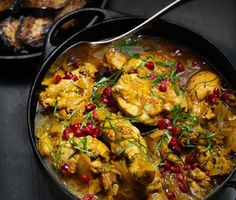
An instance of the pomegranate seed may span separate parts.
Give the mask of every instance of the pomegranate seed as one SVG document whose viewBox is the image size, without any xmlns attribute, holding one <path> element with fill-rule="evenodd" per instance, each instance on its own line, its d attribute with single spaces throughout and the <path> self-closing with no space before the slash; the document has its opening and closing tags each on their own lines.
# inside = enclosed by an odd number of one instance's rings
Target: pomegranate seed
<svg viewBox="0 0 236 200">
<path fill-rule="evenodd" d="M 206 176 L 210 176 L 210 173 L 207 169 L 205 172 Z"/>
<path fill-rule="evenodd" d="M 82 137 L 83 135 L 82 129 L 81 131 L 79 128 L 74 131 L 74 135 L 77 137 Z"/>
<path fill-rule="evenodd" d="M 163 166 L 165 170 L 169 170 L 171 167 L 171 163 L 167 160 L 164 161 L 164 166 Z"/>
<path fill-rule="evenodd" d="M 57 84 L 61 81 L 62 77 L 60 75 L 56 75 L 54 78 L 54 83 Z"/>
<path fill-rule="evenodd" d="M 96 105 L 95 105 L 91 103 L 89 103 L 86 107 L 86 109 L 88 112 L 96 109 Z"/>
<path fill-rule="evenodd" d="M 73 132 L 71 128 L 66 128 L 63 132 L 63 138 L 62 136 L 63 140 L 68 140 L 69 139 L 69 135 Z"/>
<path fill-rule="evenodd" d="M 208 98 L 209 103 L 214 104 L 216 104 L 218 101 L 217 95 L 215 94 L 210 94 L 209 93 Z"/>
<path fill-rule="evenodd" d="M 160 119 L 159 121 L 158 119 L 157 125 L 159 129 L 166 129 L 170 123 L 171 123 L 169 119 Z"/>
<path fill-rule="evenodd" d="M 91 130 L 89 126 L 87 125 L 85 125 L 81 130 L 84 134 L 88 135 L 89 134 Z"/>
<path fill-rule="evenodd" d="M 72 79 L 74 77 L 72 73 L 70 72 L 65 72 L 65 74 L 64 78 L 67 79 Z"/>
<path fill-rule="evenodd" d="M 60 169 L 61 167 L 61 172 L 65 175 L 67 175 L 71 173 L 71 170 L 69 165 L 65 163 L 62 165 L 61 165 Z"/>
<path fill-rule="evenodd" d="M 220 89 L 218 88 L 214 88 L 213 93 L 214 94 L 218 97 L 220 96 Z"/>
<path fill-rule="evenodd" d="M 96 118 L 94 119 L 98 118 L 98 114 L 96 110 L 93 110 L 92 112 L 93 118 Z"/>
<path fill-rule="evenodd" d="M 115 113 L 118 111 L 117 107 L 113 106 L 109 106 L 109 108 L 108 108 L 110 112 Z"/>
<path fill-rule="evenodd" d="M 194 165 L 192 164 L 197 164 L 198 162 L 197 156 L 195 155 L 191 156 L 187 156 L 185 159 L 185 163 L 187 164 Z"/>
<path fill-rule="evenodd" d="M 177 62 L 176 65 L 176 71 L 179 72 L 183 72 L 185 69 L 185 67 L 183 63 L 181 62 Z"/>
<path fill-rule="evenodd" d="M 104 97 L 103 96 L 102 101 L 104 104 L 108 104 L 109 102 L 108 98 Z"/>
<path fill-rule="evenodd" d="M 226 92 L 225 92 L 221 94 L 220 99 L 223 101 L 225 101 L 229 99 L 230 95 L 230 93 Z"/>
<path fill-rule="evenodd" d="M 185 163 L 188 164 L 192 164 L 194 160 L 193 156 L 187 156 L 185 159 Z"/>
<path fill-rule="evenodd" d="M 152 61 L 148 61 L 145 63 L 145 67 L 149 69 L 150 70 L 154 70 L 155 66 L 153 62 Z"/>
<path fill-rule="evenodd" d="M 172 137 L 169 143 L 169 147 L 177 146 L 179 144 L 178 139 L 173 137 L 173 139 Z"/>
<path fill-rule="evenodd" d="M 78 77 L 77 76 L 73 76 L 71 79 L 74 81 L 77 81 L 78 79 Z"/>
<path fill-rule="evenodd" d="M 184 180 L 184 175 L 181 173 L 176 173 L 176 178 L 181 181 Z"/>
<path fill-rule="evenodd" d="M 89 183 L 90 179 L 90 177 L 86 175 L 81 175 L 81 180 L 85 183 Z"/>
<path fill-rule="evenodd" d="M 197 167 L 198 163 L 197 163 L 190 165 L 192 170 L 193 170 Z"/>
<path fill-rule="evenodd" d="M 167 86 L 165 82 L 164 81 L 160 81 L 162 82 L 159 84 L 159 90 L 162 92 L 166 92 L 167 90 Z"/>
<path fill-rule="evenodd" d="M 177 165 L 173 166 L 171 166 L 171 171 L 175 173 L 180 173 L 180 167 Z"/>
<path fill-rule="evenodd" d="M 100 134 L 101 128 L 102 127 L 98 126 L 94 128 L 93 129 L 91 135 L 91 136 L 96 137 L 98 137 Z"/>
<path fill-rule="evenodd" d="M 103 92 L 103 96 L 108 99 L 111 97 L 111 89 L 113 88 L 109 87 L 106 87 L 108 88 L 105 88 Z"/>
<path fill-rule="evenodd" d="M 79 68 L 81 66 L 81 62 L 78 58 L 75 60 L 76 61 L 72 63 L 72 66 L 76 68 Z"/>
<path fill-rule="evenodd" d="M 81 199 L 84 200 L 95 200 L 96 198 L 96 196 L 92 194 L 88 194 L 84 195 L 85 196 Z"/>
<path fill-rule="evenodd" d="M 186 186 L 184 184 L 180 183 L 179 186 L 178 186 L 181 192 L 186 193 L 188 192 L 188 190 Z"/>
<path fill-rule="evenodd" d="M 71 127 L 73 131 L 75 131 L 80 128 L 80 124 L 73 124 Z"/>
<path fill-rule="evenodd" d="M 172 150 L 177 154 L 182 154 L 182 150 L 180 146 L 179 145 L 177 146 L 172 147 Z"/>
<path fill-rule="evenodd" d="M 191 165 L 187 164 L 189 165 L 184 165 L 183 169 L 186 171 L 191 170 Z"/>
<path fill-rule="evenodd" d="M 168 199 L 169 200 L 174 200 L 176 197 L 174 193 L 170 191 L 166 193 L 166 195 Z"/>
<path fill-rule="evenodd" d="M 178 135 L 178 128 L 172 125 L 169 125 L 167 128 L 172 134 L 173 137 L 177 137 Z"/>
<path fill-rule="evenodd" d="M 149 78 L 152 80 L 156 79 L 157 75 L 156 74 L 152 72 L 152 73 L 149 74 Z"/>
</svg>

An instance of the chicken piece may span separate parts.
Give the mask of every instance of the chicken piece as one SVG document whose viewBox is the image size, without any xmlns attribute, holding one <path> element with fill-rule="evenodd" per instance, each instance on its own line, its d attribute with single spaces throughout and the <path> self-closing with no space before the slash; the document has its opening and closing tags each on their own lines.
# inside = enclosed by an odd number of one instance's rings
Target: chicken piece
<svg viewBox="0 0 236 200">
<path fill-rule="evenodd" d="M 209 151 L 205 152 L 204 149 L 200 149 L 201 153 L 202 152 L 199 156 L 199 163 L 202 163 L 201 166 L 204 169 L 208 171 L 209 171 L 210 176 L 212 176 L 228 174 L 233 170 L 234 164 L 232 160 L 227 154 L 225 155 L 225 153 L 224 149 L 219 150 L 217 154 L 213 152 Z M 227 151 L 225 152 L 227 153 Z"/>
<path fill-rule="evenodd" d="M 114 48 L 111 48 L 107 53 L 106 51 L 105 58 L 105 63 L 111 71 L 115 70 L 119 70 L 120 69 L 124 66 L 127 61 L 127 57 L 122 53 Z"/>
<path fill-rule="evenodd" d="M 200 181 L 205 180 L 210 181 L 210 177 L 206 175 L 206 173 L 202 171 L 198 168 L 196 168 L 190 171 L 189 172 L 189 177 L 190 177 L 198 181 Z"/>
<path fill-rule="evenodd" d="M 110 151 L 108 147 L 102 142 L 96 138 L 95 138 L 91 136 L 88 136 L 84 137 L 74 138 L 74 148 L 79 150 L 81 149 L 85 149 L 88 151 L 88 155 L 91 157 L 95 158 L 100 157 L 107 161 L 110 159 Z"/>
<path fill-rule="evenodd" d="M 208 71 L 200 71 L 191 77 L 188 82 L 186 88 L 190 95 L 192 100 L 197 100 L 202 101 L 205 97 L 206 99 L 207 95 L 213 92 L 214 88 L 219 88 L 220 86 L 220 82 L 219 78 L 215 73 Z"/>
<path fill-rule="evenodd" d="M 203 199 L 206 195 L 209 188 L 204 188 L 199 185 L 196 181 L 192 181 L 194 182 L 190 182 L 190 189 L 191 193 L 199 199 Z"/>
<path fill-rule="evenodd" d="M 120 109 L 126 114 L 130 116 L 134 116 L 142 123 L 150 125 L 156 125 L 157 120 L 160 118 L 160 113 L 164 111 L 169 111 L 167 112 L 173 111 L 174 105 L 178 105 L 185 106 L 185 98 L 181 91 L 179 95 L 177 96 L 174 90 L 174 88 L 171 82 L 166 83 L 168 88 L 166 92 L 161 92 L 157 87 L 153 87 L 150 81 L 151 80 L 140 78 L 138 74 L 126 74 L 122 75 L 112 89 L 112 94 Z"/>
<path fill-rule="evenodd" d="M 192 109 L 193 114 L 201 116 L 202 118 L 211 119 L 215 117 L 215 113 L 211 110 L 211 106 L 207 100 L 208 95 L 213 93 L 214 88 L 219 88 L 220 86 L 220 81 L 218 76 L 212 72 L 208 71 L 200 71 L 191 77 L 188 81 L 186 89 L 188 93 L 188 107 L 191 111 Z"/>
<path fill-rule="evenodd" d="M 127 120 L 120 118 L 117 116 L 111 116 L 110 118 L 105 120 L 103 127 L 103 136 L 110 144 L 111 149 L 114 154 L 118 156 L 122 155 L 128 159 L 129 163 L 128 169 L 132 176 L 138 181 L 143 184 L 147 184 L 153 181 L 156 171 L 155 166 L 148 160 L 147 155 L 147 147 L 145 141 L 140 134 L 139 130 L 134 126 Z"/>
<path fill-rule="evenodd" d="M 74 76 L 78 77 L 78 80 L 75 81 L 70 79 L 65 79 L 63 78 L 59 83 L 55 84 L 51 79 L 53 79 L 54 78 L 50 78 L 50 80 L 45 79 L 42 84 L 47 86 L 45 90 L 44 91 L 40 93 L 40 101 L 42 105 L 46 108 L 50 107 L 55 107 L 59 110 L 64 109 L 68 112 L 73 111 L 78 108 L 78 106 L 82 103 L 87 102 L 92 92 L 94 83 L 95 82 L 94 78 L 94 74 L 98 71 L 97 70 L 94 65 L 89 64 L 85 64 L 85 66 L 79 68 L 71 72 Z M 87 75 L 82 75 L 81 73 L 85 74 Z M 81 111 L 81 109 L 86 109 L 84 108 L 80 108 Z"/>
<path fill-rule="evenodd" d="M 106 163 L 102 162 L 98 159 L 91 163 L 91 170 L 96 174 L 100 174 L 99 179 L 104 190 L 107 194 L 108 195 L 108 199 L 113 199 L 112 197 L 116 195 L 118 191 L 119 187 L 118 182 L 118 178 L 119 178 L 121 174 L 115 167 L 112 163 Z"/>
<path fill-rule="evenodd" d="M 40 154 L 43 157 L 49 157 L 53 150 L 53 146 L 51 141 L 49 137 L 47 135 L 43 135 L 43 136 L 39 138 L 38 146 Z"/>
<path fill-rule="evenodd" d="M 157 192 L 150 194 L 147 196 L 147 200 L 168 200 L 168 199 L 164 192 L 163 191 L 161 192 Z"/>
</svg>

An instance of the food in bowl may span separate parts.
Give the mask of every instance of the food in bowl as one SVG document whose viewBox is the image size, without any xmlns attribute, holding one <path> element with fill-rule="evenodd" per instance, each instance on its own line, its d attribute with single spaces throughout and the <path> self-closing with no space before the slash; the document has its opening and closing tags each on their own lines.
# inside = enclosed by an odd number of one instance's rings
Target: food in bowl
<svg viewBox="0 0 236 200">
<path fill-rule="evenodd" d="M 6 55 L 18 55 L 31 53 L 38 52 L 42 49 L 44 41 L 46 34 L 53 23 L 60 18 L 69 13 L 78 9 L 82 8 L 86 5 L 87 1 L 85 0 L 42 0 L 44 1 L 27 0 L 17 4 L 16 5 L 16 1 L 7 0 L 7 1 L 0 2 L 0 12 L 10 8 L 14 12 L 9 12 L 0 22 L 0 44 L 1 54 Z M 67 22 L 67 26 L 63 25 L 63 31 L 68 30 L 76 25 L 74 19 L 72 23 Z"/>
<path fill-rule="evenodd" d="M 42 82 L 42 88 L 39 94 L 38 104 L 35 122 L 35 133 L 38 140 L 38 149 L 41 155 L 60 177 L 62 183 L 74 194 L 83 199 L 176 199 L 202 199 L 220 184 L 220 177 L 230 174 L 235 166 L 234 154 L 236 150 L 236 101 L 235 90 L 215 72 L 213 66 L 207 60 L 188 48 L 169 40 L 159 38 L 142 36 L 142 37 L 129 38 L 111 45 L 100 46 L 80 45 L 72 48 L 58 58 L 49 69 Z"/>
</svg>

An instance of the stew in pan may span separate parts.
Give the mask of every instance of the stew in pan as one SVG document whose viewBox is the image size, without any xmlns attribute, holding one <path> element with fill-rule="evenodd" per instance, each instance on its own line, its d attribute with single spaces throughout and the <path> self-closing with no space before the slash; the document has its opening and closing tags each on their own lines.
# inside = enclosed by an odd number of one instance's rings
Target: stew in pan
<svg viewBox="0 0 236 200">
<path fill-rule="evenodd" d="M 229 174 L 235 166 L 234 154 L 236 150 L 236 101 L 235 90 L 214 71 L 214 67 L 203 57 L 186 47 L 172 41 L 159 38 L 141 36 L 127 39 L 107 46 L 91 46 L 85 45 L 72 48 L 63 55 L 51 66 L 42 83 L 42 89 L 39 95 L 39 100 L 35 122 L 38 141 L 38 148 L 41 155 L 45 158 L 68 188 L 76 195 L 83 199 L 136 199 L 163 200 L 168 199 L 191 200 L 202 199 L 220 183 L 220 177 Z"/>
</svg>

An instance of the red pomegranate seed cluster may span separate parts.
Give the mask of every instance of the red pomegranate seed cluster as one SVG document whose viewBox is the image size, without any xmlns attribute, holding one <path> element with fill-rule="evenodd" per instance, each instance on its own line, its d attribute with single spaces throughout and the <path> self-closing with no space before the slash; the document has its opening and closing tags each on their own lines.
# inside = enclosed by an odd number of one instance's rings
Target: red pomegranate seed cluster
<svg viewBox="0 0 236 200">
<path fill-rule="evenodd" d="M 89 103 L 86 107 L 86 111 L 88 112 L 96 109 L 96 105 L 95 105 L 91 103 Z"/>
<path fill-rule="evenodd" d="M 180 155 L 183 153 L 182 150 L 182 145 L 180 141 L 179 141 L 177 137 L 172 137 L 168 145 L 169 148 L 177 154 Z"/>
<path fill-rule="evenodd" d="M 81 130 L 84 135 L 89 135 L 93 137 L 99 137 L 101 131 L 101 127 L 98 125 L 90 124 L 88 124 L 84 126 Z"/>
<path fill-rule="evenodd" d="M 174 200 L 176 197 L 174 193 L 170 191 L 169 190 L 166 194 L 166 195 L 168 199 L 169 200 Z"/>
<path fill-rule="evenodd" d="M 178 128 L 172 124 L 170 120 L 166 118 L 167 119 L 162 119 L 158 120 L 157 125 L 159 129 L 165 129 L 169 130 L 170 134 L 171 132 L 172 137 L 168 145 L 168 147 L 176 153 L 178 154 L 182 154 L 182 145 L 180 141 L 178 140 L 178 136 L 179 132 Z"/>
<path fill-rule="evenodd" d="M 171 121 L 167 118 L 163 119 L 158 120 L 157 125 L 159 129 L 167 129 L 167 128 L 171 123 Z"/>
<path fill-rule="evenodd" d="M 185 159 L 185 164 L 183 168 L 185 171 L 186 169 L 186 171 L 195 169 L 198 165 L 199 162 L 196 155 L 190 155 L 192 156 L 187 156 Z"/>
<path fill-rule="evenodd" d="M 96 198 L 96 196 L 92 194 L 88 194 L 84 195 L 85 196 L 81 199 L 84 200 L 95 200 Z"/>
<path fill-rule="evenodd" d="M 63 131 L 63 140 L 68 140 L 70 136 L 70 135 L 74 135 L 76 137 L 80 137 L 89 135 L 93 137 L 97 137 L 100 135 L 101 127 L 99 125 L 95 125 L 90 123 L 81 128 L 80 125 L 81 124 L 75 124 L 67 128 Z"/>
<path fill-rule="evenodd" d="M 207 98 L 209 103 L 213 105 L 216 104 L 218 104 L 219 100 L 225 101 L 228 100 L 229 96 L 230 98 L 230 93 L 226 92 L 221 93 L 220 89 L 218 88 L 214 88 L 212 93 L 208 94 Z"/>
<path fill-rule="evenodd" d="M 63 78 L 65 79 L 69 79 L 75 81 L 79 80 L 78 79 L 78 77 L 74 75 L 69 71 L 67 72 L 65 72 L 65 74 Z"/>
<path fill-rule="evenodd" d="M 106 87 L 108 88 L 105 88 L 103 92 L 102 99 L 103 104 L 105 104 L 108 108 L 109 111 L 114 113 L 118 111 L 117 107 L 116 107 L 112 101 L 112 97 L 111 92 L 112 88 L 110 87 Z"/>
<path fill-rule="evenodd" d="M 79 58 L 75 57 L 76 56 L 71 56 L 68 60 L 68 65 L 71 66 L 76 67 L 74 68 L 79 68 L 82 64 Z"/>
<path fill-rule="evenodd" d="M 179 190 L 184 193 L 187 193 L 188 191 L 188 189 L 185 184 L 181 183 L 178 185 Z"/>
</svg>

